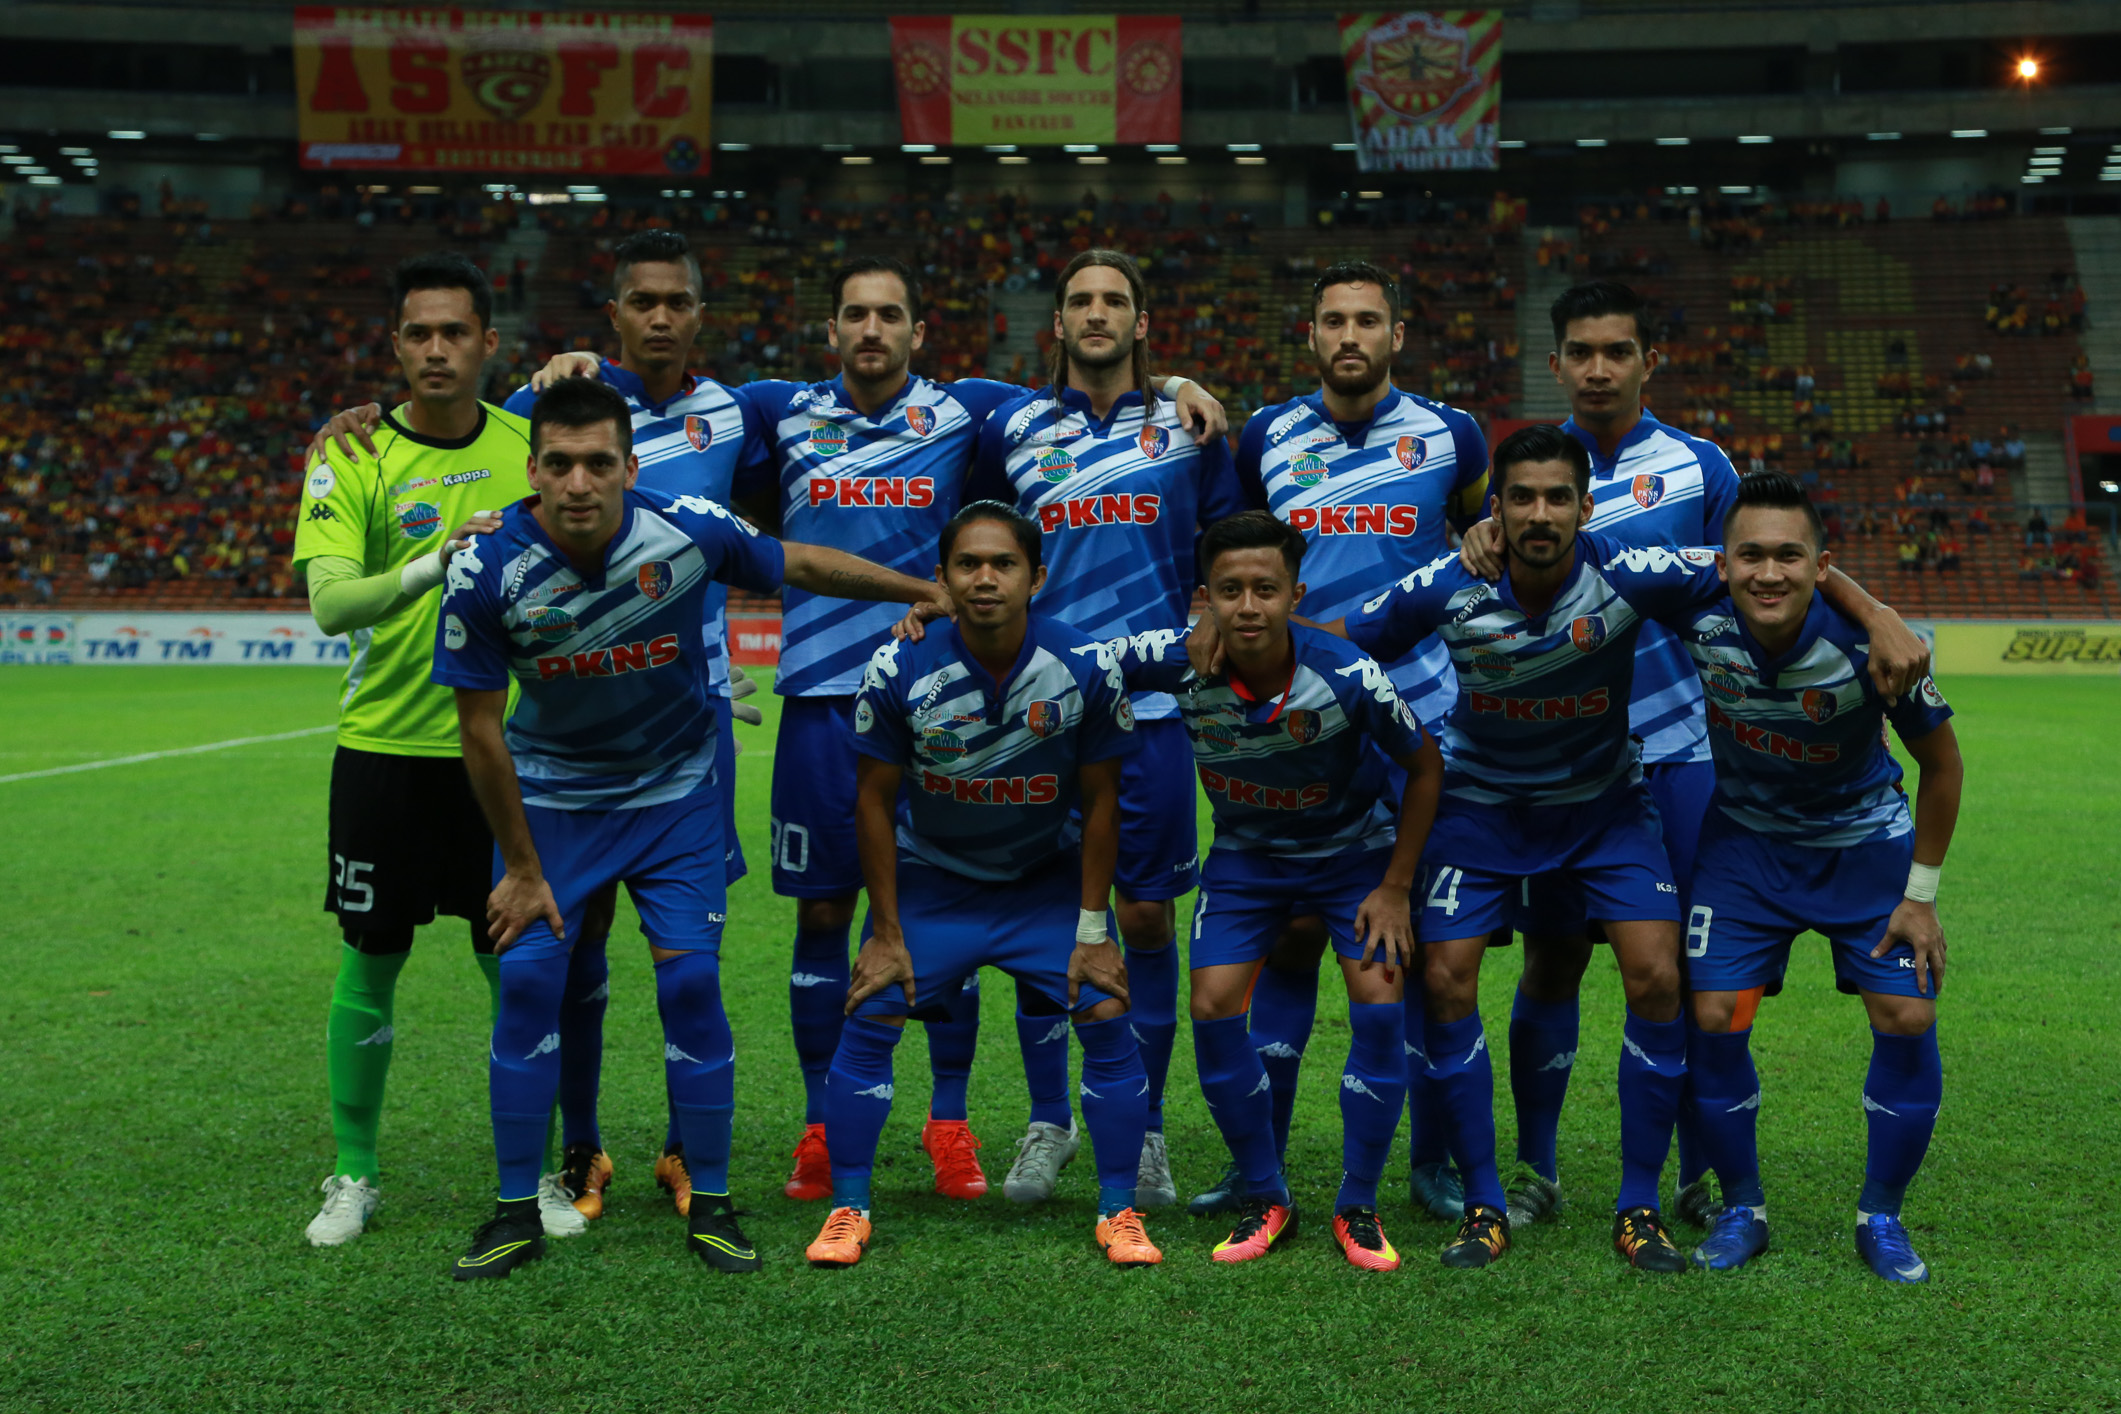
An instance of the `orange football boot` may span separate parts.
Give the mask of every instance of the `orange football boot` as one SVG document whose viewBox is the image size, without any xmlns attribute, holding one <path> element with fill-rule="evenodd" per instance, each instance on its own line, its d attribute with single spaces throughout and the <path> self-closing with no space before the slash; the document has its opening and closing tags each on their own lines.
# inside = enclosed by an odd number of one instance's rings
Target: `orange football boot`
<svg viewBox="0 0 2121 1414">
<path fill-rule="evenodd" d="M 1403 1260 L 1385 1236 L 1377 1212 L 1371 1207 L 1351 1206 L 1337 1211 L 1332 1226 L 1334 1238 L 1350 1265 L 1363 1270 L 1388 1272 L 1398 1270 Z"/>
<path fill-rule="evenodd" d="M 681 1215 L 689 1216 L 692 1193 L 692 1185 L 681 1145 L 667 1150 L 658 1160 L 654 1169 L 654 1177 L 659 1187 L 672 1195 L 676 1211 Z"/>
<path fill-rule="evenodd" d="M 603 1194 L 613 1180 L 614 1170 L 608 1155 L 592 1143 L 579 1143 L 567 1147 L 562 1156 L 561 1181 L 573 1196 L 571 1205 L 587 1220 L 595 1220 L 602 1215 L 604 1208 Z"/>
<path fill-rule="evenodd" d="M 793 1152 L 795 1167 L 783 1190 L 786 1197 L 799 1201 L 812 1201 L 829 1197 L 832 1190 L 829 1155 L 824 1126 L 819 1123 L 807 1125 L 804 1135 Z"/>
<path fill-rule="evenodd" d="M 1298 1211 L 1293 1203 L 1284 1204 L 1267 1199 L 1247 1196 L 1241 1203 L 1237 1222 L 1230 1235 L 1213 1249 L 1210 1260 L 1227 1263 L 1244 1262 L 1262 1257 L 1283 1239 L 1294 1237 L 1298 1223 Z"/>
<path fill-rule="evenodd" d="M 1146 1234 L 1141 1215 L 1131 1207 L 1099 1220 L 1096 1229 L 1096 1239 L 1109 1260 L 1117 1266 L 1130 1268 L 1159 1264 L 1163 1255 Z"/>
<path fill-rule="evenodd" d="M 967 1121 L 940 1121 L 930 1117 L 924 1126 L 920 1143 L 934 1163 L 934 1191 L 943 1196 L 968 1200 L 980 1198 L 988 1191 L 988 1183 L 976 1156 L 981 1144 L 971 1132 Z"/>
<path fill-rule="evenodd" d="M 817 1239 L 806 1248 L 806 1257 L 813 1266 L 831 1268 L 851 1267 L 861 1260 L 873 1230 L 870 1221 L 856 1209 L 843 1207 L 831 1210 Z"/>
</svg>

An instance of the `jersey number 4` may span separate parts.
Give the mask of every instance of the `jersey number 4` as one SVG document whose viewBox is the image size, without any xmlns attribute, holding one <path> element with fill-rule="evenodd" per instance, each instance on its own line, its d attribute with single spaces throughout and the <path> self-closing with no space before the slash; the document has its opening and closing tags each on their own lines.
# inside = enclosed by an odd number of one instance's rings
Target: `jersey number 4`
<svg viewBox="0 0 2121 1414">
<path fill-rule="evenodd" d="M 1445 866 L 1438 868 L 1432 877 L 1426 900 L 1427 907 L 1441 909 L 1446 917 L 1454 917 L 1459 908 L 1458 887 L 1463 878 L 1463 869 Z"/>
</svg>

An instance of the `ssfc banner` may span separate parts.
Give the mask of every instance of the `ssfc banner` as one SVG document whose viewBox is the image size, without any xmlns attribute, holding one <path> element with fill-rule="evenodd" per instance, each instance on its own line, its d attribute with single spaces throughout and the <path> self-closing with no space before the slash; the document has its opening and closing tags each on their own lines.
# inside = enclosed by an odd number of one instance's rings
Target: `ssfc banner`
<svg viewBox="0 0 2121 1414">
<path fill-rule="evenodd" d="M 1500 10 L 1353 14 L 1340 16 L 1340 34 L 1359 166 L 1364 172 L 1493 169 L 1497 164 L 1502 16 Z"/>
<path fill-rule="evenodd" d="M 1177 143 L 1180 137 L 1182 25 L 1176 16 L 1098 15 L 1040 16 L 934 15 L 892 18 L 892 47 L 904 141 L 942 146 L 997 144 L 1041 145 Z"/>
<path fill-rule="evenodd" d="M 579 177 L 626 174 L 691 176 L 707 169 L 712 67 L 712 19 L 705 15 L 301 7 L 294 11 L 300 159 L 302 167 L 544 174 Z"/>
</svg>

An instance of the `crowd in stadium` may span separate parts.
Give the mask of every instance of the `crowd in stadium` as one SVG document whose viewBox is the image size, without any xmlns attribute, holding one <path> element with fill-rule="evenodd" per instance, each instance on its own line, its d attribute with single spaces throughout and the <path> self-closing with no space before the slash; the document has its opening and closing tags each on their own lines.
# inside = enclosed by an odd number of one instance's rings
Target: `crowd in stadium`
<svg viewBox="0 0 2121 1414">
<path fill-rule="evenodd" d="M 1242 416 L 1309 387 L 1307 285 L 1317 257 L 1262 233 L 1244 207 L 1082 197 L 1071 206 L 1035 210 L 1014 196 L 896 198 L 861 212 L 804 207 L 793 230 L 757 202 L 522 205 L 510 192 L 407 193 L 329 184 L 252 213 L 252 231 L 313 230 L 340 239 L 257 241 L 247 263 L 225 254 L 235 232 L 165 185 L 143 217 L 138 198 L 118 198 L 102 221 L 64 223 L 26 206 L 0 253 L 0 398 L 11 412 L 0 432 L 0 604 L 129 591 L 245 600 L 301 594 L 285 567 L 302 447 L 330 410 L 390 386 L 389 333 L 370 296 L 387 261 L 371 247 L 390 238 L 484 250 L 501 311 L 523 311 L 537 285 L 535 316 L 497 360 L 496 398 L 561 349 L 602 349 L 612 246 L 651 224 L 686 228 L 706 257 L 708 317 L 697 360 L 723 380 L 829 377 L 822 288 L 847 253 L 884 245 L 912 259 L 927 283 L 925 372 L 946 378 L 980 372 L 1029 385 L 1044 381 L 1050 330 L 1012 326 L 1000 296 L 1044 291 L 1067 258 L 1095 243 L 1137 251 L 1158 289 L 1150 340 L 1157 365 L 1200 375 Z M 1673 271 L 1674 249 L 1654 232 L 1686 222 L 1686 246 L 1713 257 L 1757 250 L 1778 228 L 1888 222 L 1890 207 L 1846 201 L 1740 207 L 1666 200 L 1584 207 L 1576 243 L 1550 232 L 1520 240 L 1523 204 L 1429 211 L 1435 224 L 1359 234 L 1402 279 L 1409 333 L 1396 381 L 1484 417 L 1507 415 L 1524 379 L 1514 311 L 1525 268 L 1658 281 Z M 1812 365 L 1770 356 L 1771 330 L 1792 320 L 1795 291 L 1787 275 L 1740 273 L 1710 310 L 1662 300 L 1661 416 L 1725 445 L 1742 469 L 1791 469 L 1829 510 L 1829 531 L 1874 534 L 1898 512 L 1845 511 L 1834 478 L 1872 464 L 1869 439 L 1852 431 Z M 1895 501 L 1992 496 L 2024 462 L 2018 429 L 1965 426 L 1966 386 L 1999 376 L 1996 353 L 1963 351 L 1947 372 L 1920 372 L 1897 335 L 1871 383 L 1913 459 Z M 1995 281 L 1982 320 L 1991 334 L 2072 338 L 2085 327 L 2086 295 L 2073 274 L 2058 268 L 2044 284 Z M 544 269 L 494 249 L 528 220 L 546 232 Z M 1923 528 L 1904 567 L 1952 569 L 1956 548 Z M 2097 566 L 2027 558 L 2026 576 L 2096 584 Z M 2076 352 L 2064 392 L 2079 401 L 2092 395 L 2090 360 Z M 1942 215 L 1994 218 L 2005 212 L 1978 198 Z"/>
</svg>

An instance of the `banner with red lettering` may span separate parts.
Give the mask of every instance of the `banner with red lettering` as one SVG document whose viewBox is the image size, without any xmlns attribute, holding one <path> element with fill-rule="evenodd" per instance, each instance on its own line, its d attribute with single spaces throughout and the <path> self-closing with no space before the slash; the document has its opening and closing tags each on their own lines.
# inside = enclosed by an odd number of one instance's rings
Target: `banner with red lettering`
<svg viewBox="0 0 2121 1414">
<path fill-rule="evenodd" d="M 1498 71 L 1502 30 L 1501 11 L 1463 11 L 1348 14 L 1340 17 L 1340 33 L 1359 168 L 1364 171 L 1496 169 L 1500 86 Z"/>
<path fill-rule="evenodd" d="M 580 179 L 625 173 L 686 178 L 708 170 L 712 64 L 712 18 L 683 14 L 384 9 L 298 6 L 294 38 L 301 165 L 306 168 L 355 168 L 482 173 L 541 173 Z"/>
<path fill-rule="evenodd" d="M 1182 26 L 1177 16 L 1053 15 L 936 15 L 892 18 L 892 47 L 904 141 L 942 146 L 1177 143 L 1180 138 Z"/>
</svg>

